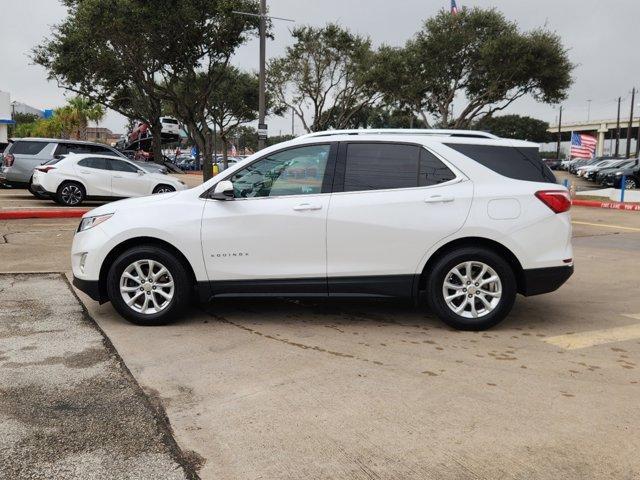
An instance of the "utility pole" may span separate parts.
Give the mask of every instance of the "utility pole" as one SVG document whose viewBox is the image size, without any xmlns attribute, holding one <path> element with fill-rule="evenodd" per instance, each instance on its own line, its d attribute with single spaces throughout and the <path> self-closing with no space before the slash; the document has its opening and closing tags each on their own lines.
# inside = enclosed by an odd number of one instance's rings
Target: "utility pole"
<svg viewBox="0 0 640 480">
<path fill-rule="evenodd" d="M 614 157 L 618 157 L 619 153 L 620 135 L 620 115 L 621 101 L 621 97 L 618 98 L 617 118 L 616 133 L 615 152 Z"/>
<path fill-rule="evenodd" d="M 284 18 L 267 16 L 266 0 L 260 0 L 259 7 L 259 14 L 247 13 L 248 12 L 232 11 L 236 14 L 259 17 L 259 35 L 260 41 L 259 52 L 260 56 L 259 63 L 259 103 L 258 138 L 258 150 L 264 149 L 268 134 L 268 127 L 265 122 L 266 120 L 266 22 L 267 18 L 271 19 L 275 19 L 293 22 L 294 20 Z"/>
<path fill-rule="evenodd" d="M 557 136 L 557 160 L 560 160 L 560 155 L 561 139 L 561 135 L 562 115 L 562 106 L 560 106 L 559 111 L 558 129 Z"/>
<path fill-rule="evenodd" d="M 631 104 L 630 111 L 630 115 L 627 133 L 626 157 L 629 158 L 631 154 L 631 141 L 632 127 L 634 110 L 635 96 L 636 91 L 635 86 L 632 90 Z"/>
</svg>

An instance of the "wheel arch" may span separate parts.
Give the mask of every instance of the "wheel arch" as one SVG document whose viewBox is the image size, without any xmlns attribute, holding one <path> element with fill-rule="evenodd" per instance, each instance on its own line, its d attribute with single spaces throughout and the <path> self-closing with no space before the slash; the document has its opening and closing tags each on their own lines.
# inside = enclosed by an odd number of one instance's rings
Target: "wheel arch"
<svg viewBox="0 0 640 480">
<path fill-rule="evenodd" d="M 507 260 L 513 270 L 517 283 L 517 291 L 522 292 L 524 285 L 524 277 L 523 268 L 520 262 L 512 251 L 499 242 L 483 237 L 466 237 L 456 239 L 442 246 L 432 254 L 426 263 L 420 275 L 415 294 L 418 295 L 420 291 L 426 290 L 427 280 L 434 264 L 444 255 L 454 250 L 465 247 L 482 247 L 495 252 Z"/>
<path fill-rule="evenodd" d="M 99 289 L 100 301 L 107 301 L 108 297 L 107 290 L 107 278 L 110 267 L 118 256 L 125 251 L 132 247 L 137 247 L 147 245 L 153 245 L 164 249 L 175 255 L 178 260 L 182 263 L 192 281 L 194 286 L 197 284 L 196 275 L 189 261 L 180 250 L 170 243 L 161 239 L 153 237 L 134 237 L 126 240 L 118 244 L 111 249 L 103 261 L 100 268 L 99 279 Z"/>
<path fill-rule="evenodd" d="M 61 181 L 60 182 L 56 188 L 56 194 L 65 183 L 76 183 L 80 185 L 83 189 L 85 193 L 85 197 L 86 195 L 87 197 L 88 193 L 87 187 L 84 182 L 79 179 L 75 178 L 66 178 Z"/>
</svg>

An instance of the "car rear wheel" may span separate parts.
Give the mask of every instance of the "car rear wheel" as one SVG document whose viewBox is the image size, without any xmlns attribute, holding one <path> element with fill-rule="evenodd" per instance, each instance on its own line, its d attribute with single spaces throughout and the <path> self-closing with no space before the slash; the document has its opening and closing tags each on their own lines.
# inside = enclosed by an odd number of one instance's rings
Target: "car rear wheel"
<svg viewBox="0 0 640 480">
<path fill-rule="evenodd" d="M 162 184 L 157 186 L 153 189 L 153 194 L 167 193 L 176 191 L 174 187 L 169 185 Z"/>
<path fill-rule="evenodd" d="M 487 329 L 497 324 L 505 318 L 512 309 L 517 292 L 516 278 L 510 264 L 499 255 L 489 249 L 464 247 L 446 254 L 436 262 L 428 279 L 427 286 L 427 296 L 430 308 L 443 322 L 456 329 L 477 331 Z"/>
<path fill-rule="evenodd" d="M 162 248 L 152 245 L 131 248 L 120 255 L 111 266 L 107 279 L 107 290 L 109 299 L 116 310 L 126 319 L 135 324 L 147 326 L 168 324 L 177 319 L 186 307 L 191 296 L 192 287 L 189 275 L 185 267 L 174 255 Z"/>
<path fill-rule="evenodd" d="M 638 182 L 636 179 L 632 178 L 627 178 L 625 184 L 625 189 L 634 189 L 638 188 Z"/>
<path fill-rule="evenodd" d="M 84 200 L 86 196 L 86 193 L 83 186 L 76 182 L 71 182 L 67 181 L 62 183 L 59 187 L 56 194 L 56 202 L 66 206 L 76 206 L 81 204 Z"/>
</svg>

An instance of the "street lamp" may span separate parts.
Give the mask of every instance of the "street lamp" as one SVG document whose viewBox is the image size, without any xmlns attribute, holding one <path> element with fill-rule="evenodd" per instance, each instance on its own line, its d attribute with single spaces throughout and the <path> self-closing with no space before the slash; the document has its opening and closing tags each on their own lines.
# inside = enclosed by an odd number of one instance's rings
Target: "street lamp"
<svg viewBox="0 0 640 480">
<path fill-rule="evenodd" d="M 279 17 L 267 16 L 266 11 L 266 0 L 260 0 L 259 8 L 259 14 L 247 13 L 249 12 L 232 11 L 236 14 L 257 17 L 260 19 L 259 27 L 260 49 L 259 89 L 259 103 L 258 138 L 258 150 L 264 149 L 268 131 L 268 127 L 265 122 L 266 118 L 266 29 L 266 19 L 273 19 L 294 22 L 294 20 Z"/>
</svg>

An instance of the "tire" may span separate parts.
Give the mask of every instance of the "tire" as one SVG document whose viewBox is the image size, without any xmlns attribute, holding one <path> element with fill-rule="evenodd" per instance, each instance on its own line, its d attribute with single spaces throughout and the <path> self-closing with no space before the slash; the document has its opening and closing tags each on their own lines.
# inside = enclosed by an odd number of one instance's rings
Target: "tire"
<svg viewBox="0 0 640 480">
<path fill-rule="evenodd" d="M 430 309 L 445 323 L 455 329 L 475 331 L 485 330 L 494 326 L 503 320 L 512 309 L 517 292 L 517 287 L 515 275 L 509 263 L 499 255 L 491 250 L 483 248 L 464 247 L 450 252 L 437 260 L 431 271 L 427 280 L 427 297 Z M 482 280 L 474 281 L 468 286 L 467 270 L 469 263 L 471 266 L 472 280 L 480 274 L 485 265 L 487 269 L 481 278 L 485 280 L 497 276 L 499 281 L 486 283 L 483 292 L 490 292 L 485 294 L 476 292 L 477 284 L 482 288 Z M 451 307 L 445 299 L 445 291 L 450 296 L 457 295 L 450 299 Z M 445 288 L 445 281 L 456 288 Z M 458 313 L 454 312 L 454 307 L 463 309 Z M 459 276 L 452 273 L 458 267 Z M 463 301 L 468 303 L 462 308 Z M 475 307 L 476 318 L 473 313 Z M 473 295 L 470 300 L 468 295 Z M 500 295 L 494 295 L 500 291 Z"/>
<path fill-rule="evenodd" d="M 625 183 L 625 189 L 629 189 L 632 190 L 638 188 L 638 181 L 634 178 L 628 178 Z"/>
<path fill-rule="evenodd" d="M 69 206 L 77 206 L 81 204 L 86 197 L 86 192 L 84 188 L 80 183 L 71 181 L 65 181 L 58 187 L 55 198 L 56 202 L 62 205 Z"/>
<path fill-rule="evenodd" d="M 178 319 L 190 301 L 193 287 L 191 278 L 184 265 L 173 254 L 162 248 L 154 245 L 145 245 L 132 248 L 122 253 L 113 263 L 108 273 L 107 280 L 107 289 L 108 297 L 117 312 L 131 323 L 144 326 L 166 325 Z M 122 275 L 126 272 L 135 277 L 149 278 L 149 269 L 151 261 L 152 270 L 157 276 L 154 280 L 141 282 Z M 135 297 L 132 306 L 127 305 L 124 296 L 130 300 Z M 161 274 L 162 267 L 166 268 L 167 274 Z M 172 287 L 160 287 L 172 283 Z M 121 285 L 126 290 L 121 292 Z M 135 267 L 137 261 L 139 270 Z M 146 306 L 147 312 L 142 309 Z"/>
<path fill-rule="evenodd" d="M 173 192 L 177 190 L 172 186 L 164 184 L 160 184 L 155 187 L 152 193 L 155 194 Z"/>
<path fill-rule="evenodd" d="M 33 189 L 32 181 L 32 177 L 29 181 L 28 185 L 28 189 L 31 194 L 35 197 L 39 199 L 46 199 L 50 198 L 48 195 L 38 192 Z"/>
</svg>

